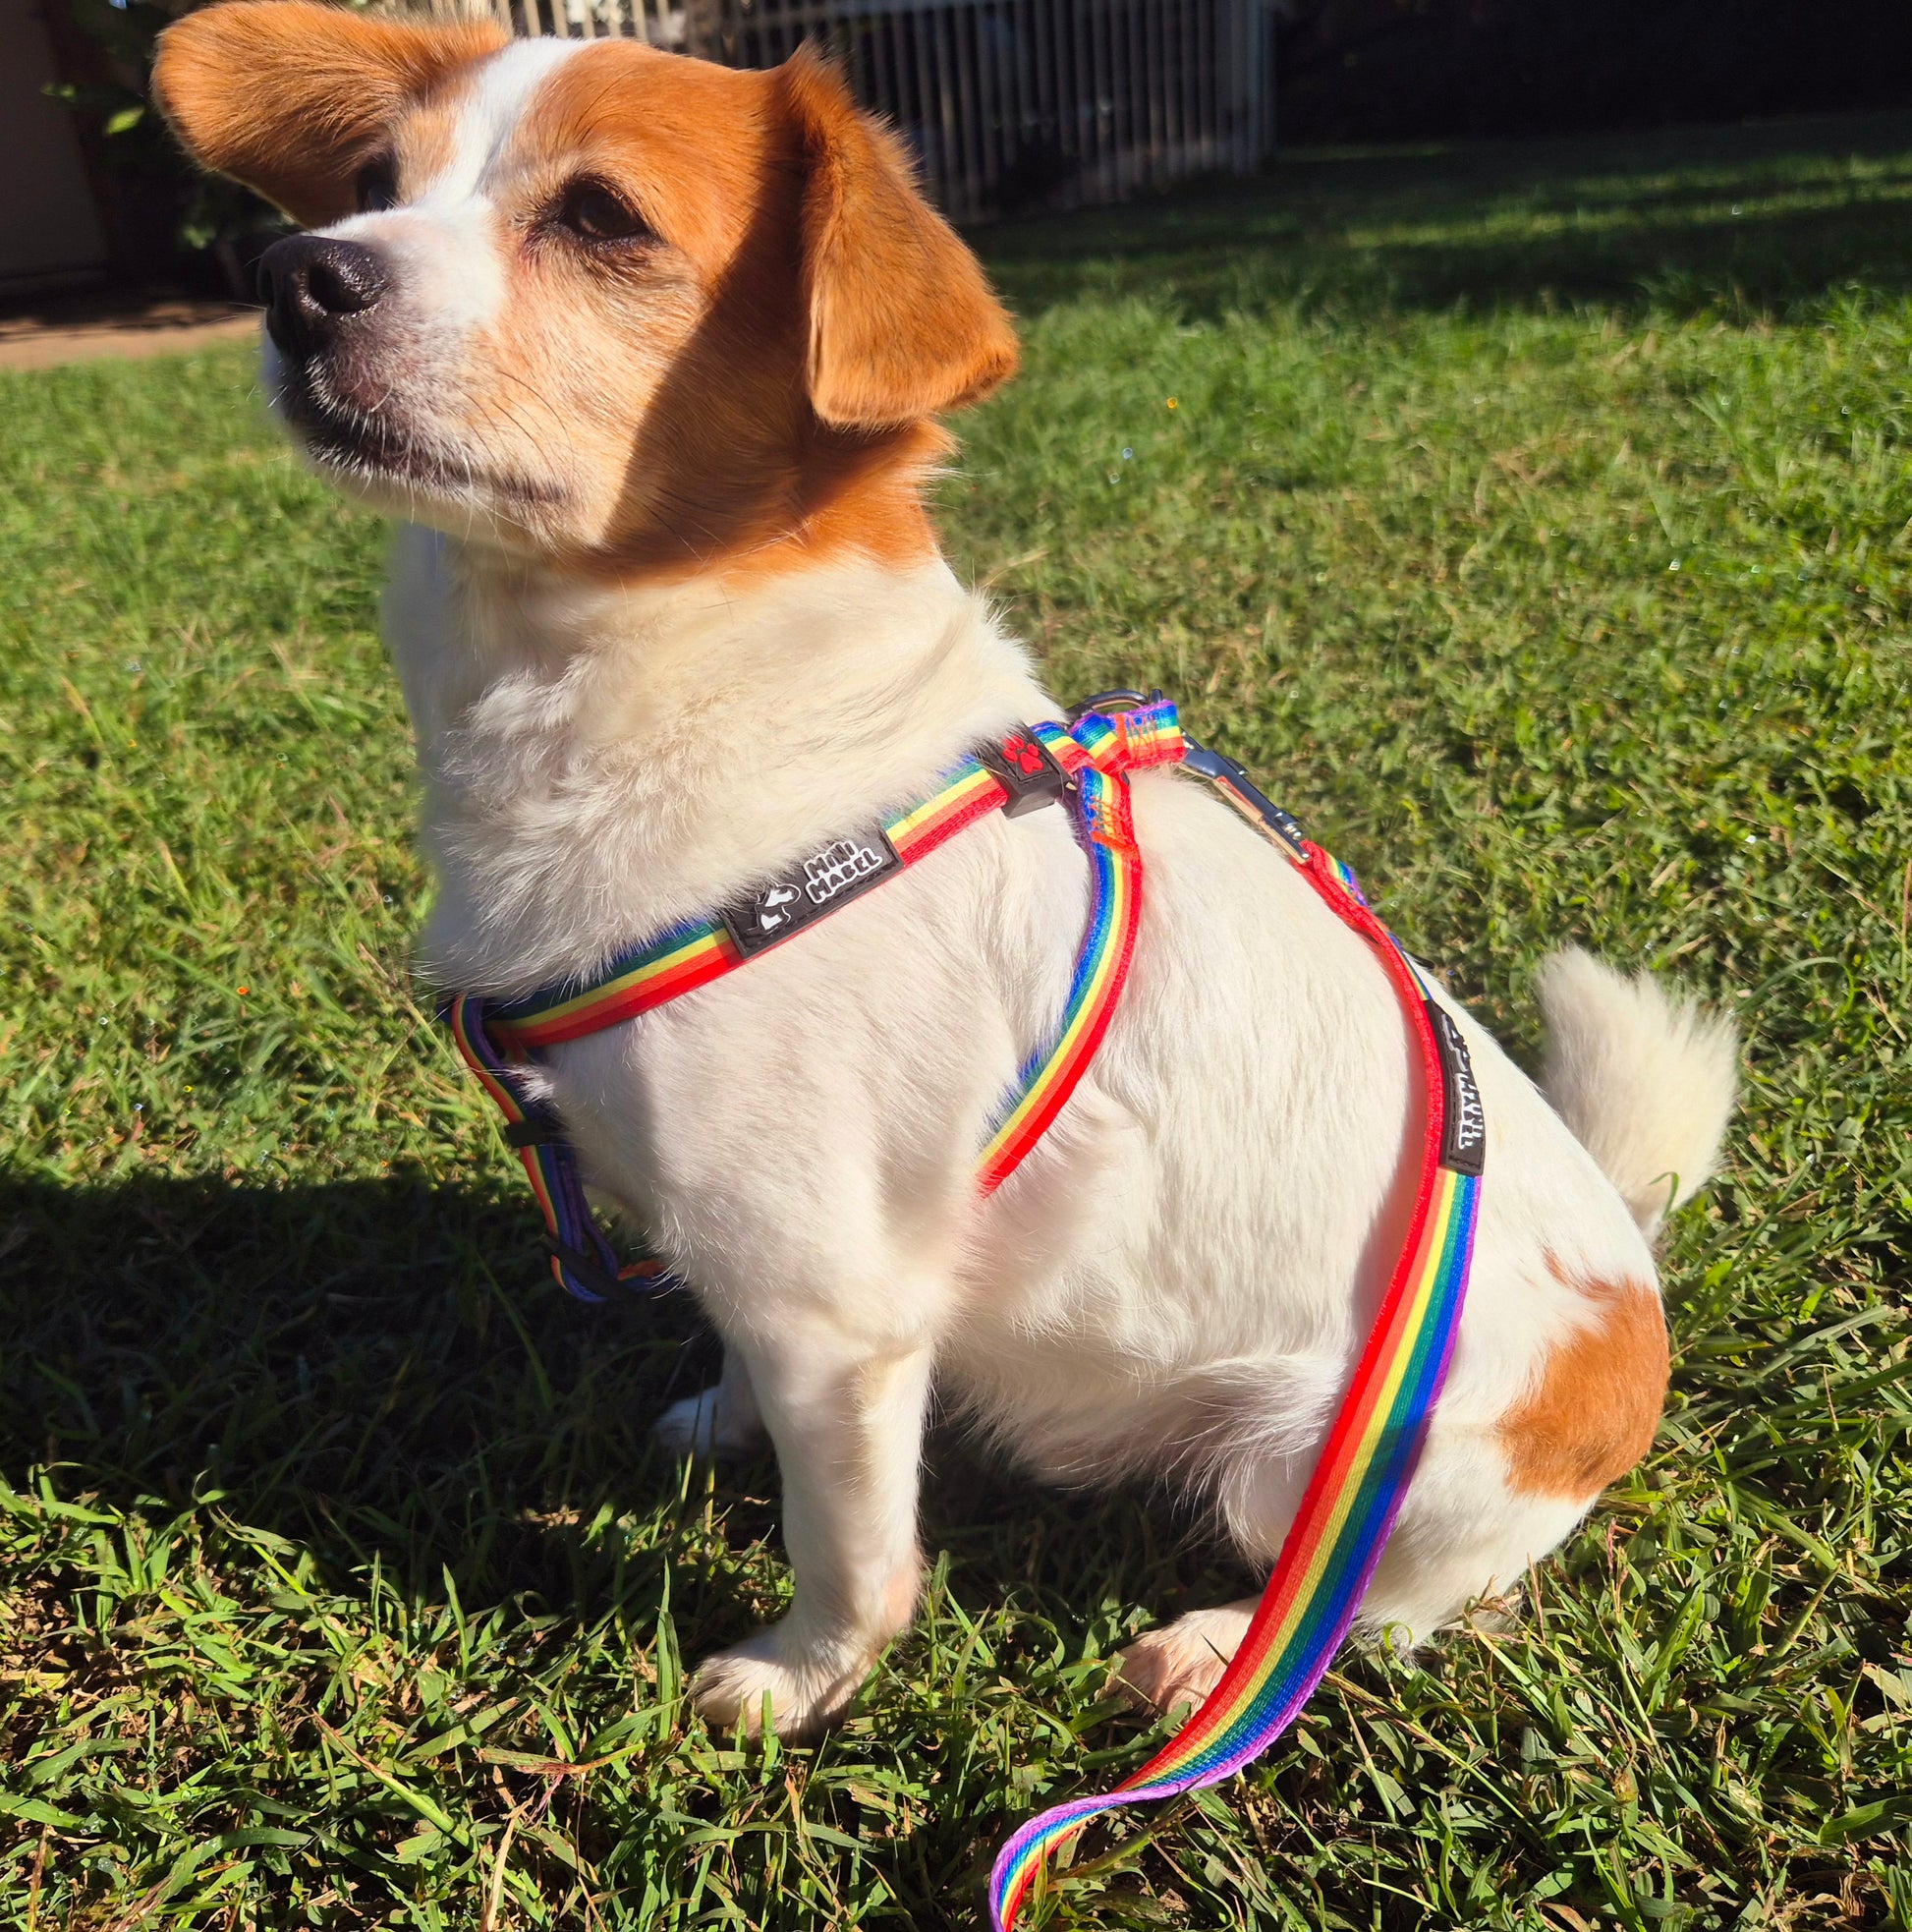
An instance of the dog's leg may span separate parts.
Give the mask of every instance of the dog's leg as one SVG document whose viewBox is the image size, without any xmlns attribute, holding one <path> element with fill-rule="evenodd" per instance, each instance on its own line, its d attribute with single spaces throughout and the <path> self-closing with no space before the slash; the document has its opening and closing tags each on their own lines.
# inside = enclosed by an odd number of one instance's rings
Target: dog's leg
<svg viewBox="0 0 1912 1932">
<path fill-rule="evenodd" d="M 1138 1704 L 1145 1704 L 1166 1715 L 1180 1710 L 1185 1717 L 1216 1686 L 1248 1629 L 1259 1600 L 1251 1598 L 1219 1607 L 1186 1614 L 1169 1625 L 1146 1633 L 1121 1652 L 1116 1662 L 1116 1685 Z"/>
<path fill-rule="evenodd" d="M 708 1460 L 747 1456 L 761 1449 L 767 1438 L 745 1363 L 736 1349 L 726 1346 L 719 1380 L 714 1385 L 666 1408 L 653 1424 L 652 1437 L 666 1452 Z"/>
<path fill-rule="evenodd" d="M 880 1353 L 836 1330 L 806 1324 L 804 1332 L 751 1341 L 749 1375 L 778 1455 L 784 1494 L 784 1539 L 794 1571 L 796 1598 L 786 1617 L 703 1664 L 690 1686 L 695 1707 L 711 1724 L 759 1731 L 766 1696 L 782 1738 L 810 1735 L 841 1714 L 888 1638 L 906 1626 L 916 1605 L 921 1563 L 915 1533 L 920 1450 L 930 1379 L 928 1348 Z"/>
</svg>

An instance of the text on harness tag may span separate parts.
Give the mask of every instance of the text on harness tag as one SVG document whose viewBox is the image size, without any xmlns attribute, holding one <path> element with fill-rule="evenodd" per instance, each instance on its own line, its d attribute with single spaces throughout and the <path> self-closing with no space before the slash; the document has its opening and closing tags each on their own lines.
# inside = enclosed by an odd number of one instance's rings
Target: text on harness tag
<svg viewBox="0 0 1912 1932">
<path fill-rule="evenodd" d="M 880 828 L 834 840 L 740 903 L 723 909 L 719 917 L 738 948 L 747 957 L 770 948 L 901 868 L 901 861 Z"/>
<path fill-rule="evenodd" d="M 1441 1066 L 1444 1102 L 1441 1164 L 1456 1173 L 1478 1176 L 1484 1171 L 1486 1129 L 1484 1108 L 1466 1044 L 1453 1017 L 1432 999 L 1425 1001 Z"/>
<path fill-rule="evenodd" d="M 859 838 L 846 838 L 837 841 L 805 863 L 805 892 L 814 905 L 822 906 L 864 878 L 880 871 L 885 865 L 894 863 L 894 856 L 885 844 L 881 852 Z"/>
</svg>

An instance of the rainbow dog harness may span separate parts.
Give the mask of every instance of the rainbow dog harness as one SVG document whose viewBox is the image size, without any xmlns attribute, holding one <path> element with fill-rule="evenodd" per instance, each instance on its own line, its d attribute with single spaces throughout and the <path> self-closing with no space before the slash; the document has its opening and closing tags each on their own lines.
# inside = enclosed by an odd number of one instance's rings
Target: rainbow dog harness
<svg viewBox="0 0 1912 1932">
<path fill-rule="evenodd" d="M 670 1279 L 655 1260 L 623 1265 L 589 1210 L 561 1120 L 528 1073 L 539 1051 L 628 1021 L 731 972 L 921 859 L 994 810 L 1013 816 L 1058 799 L 1069 802 L 1094 874 L 1091 911 L 1060 1020 L 1021 1068 L 984 1131 L 977 1167 L 979 1195 L 991 1194 L 1030 1153 L 1083 1077 L 1121 998 L 1139 931 L 1145 870 L 1133 827 L 1128 773 L 1178 763 L 1209 781 L 1280 849 L 1335 914 L 1369 942 L 1395 991 L 1417 1046 L 1426 1104 L 1420 1173 L 1408 1234 L 1344 1398 L 1246 1637 L 1217 1686 L 1173 1739 L 1112 1793 L 1070 1800 L 1024 1824 L 999 1851 L 987 1888 L 992 1927 L 1008 1932 L 1050 1853 L 1101 1812 L 1184 1793 L 1224 1780 L 1265 1750 L 1303 1707 L 1349 1629 L 1409 1484 L 1458 1332 L 1472 1254 L 1486 1136 L 1485 1118 L 1463 1037 L 1419 968 L 1371 910 L 1356 879 L 1250 783 L 1243 767 L 1185 738 L 1173 704 L 1116 691 L 1090 701 L 1070 722 L 1020 727 L 967 757 L 928 799 L 810 857 L 739 904 L 620 953 L 598 976 L 503 1002 L 456 994 L 444 1009 L 460 1051 L 501 1109 L 544 1216 L 553 1276 L 573 1295 L 595 1302 L 625 1285 L 665 1286 Z"/>
<path fill-rule="evenodd" d="M 1071 798 L 1093 870 L 1092 911 L 1061 1016 L 1049 1039 L 1028 1058 L 989 1123 L 977 1167 L 980 1192 L 987 1196 L 1021 1164 L 1074 1090 L 1097 1050 L 1125 984 L 1140 919 L 1143 860 L 1135 842 L 1126 773 L 1182 760 L 1186 749 L 1172 704 L 1113 714 L 1086 713 L 1069 727 L 1050 722 L 1018 728 L 961 761 L 932 795 L 863 831 L 833 842 L 713 918 L 684 925 L 618 954 L 594 979 L 550 987 L 514 1002 L 454 995 L 443 1009 L 459 1051 L 501 1110 L 507 1141 L 519 1154 L 545 1221 L 551 1274 L 577 1299 L 599 1302 L 624 1287 L 672 1285 L 672 1279 L 653 1258 L 623 1265 L 587 1206 L 578 1167 L 555 1109 L 526 1074 L 542 1050 L 632 1020 L 738 969 L 936 849 L 997 809 L 1011 816 L 1060 798 Z"/>
</svg>

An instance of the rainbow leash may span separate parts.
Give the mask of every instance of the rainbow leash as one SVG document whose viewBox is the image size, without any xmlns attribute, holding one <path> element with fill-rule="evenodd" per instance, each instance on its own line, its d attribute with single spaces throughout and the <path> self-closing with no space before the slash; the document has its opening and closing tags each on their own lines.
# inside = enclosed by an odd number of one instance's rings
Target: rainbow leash
<svg viewBox="0 0 1912 1932">
<path fill-rule="evenodd" d="M 1420 1180 L 1408 1237 L 1347 1392 L 1249 1630 L 1218 1685 L 1171 1741 L 1113 1792 L 1059 1804 L 1027 1823 L 1003 1846 L 991 1872 L 988 1895 L 993 1932 L 1009 1932 L 1044 1860 L 1091 1820 L 1116 1808 L 1156 1801 L 1218 1783 L 1265 1752 L 1303 1708 L 1349 1629 L 1407 1491 L 1458 1332 L 1472 1257 L 1486 1123 L 1462 1037 L 1416 966 L 1370 909 L 1352 873 L 1301 835 L 1293 821 L 1264 800 L 1233 762 L 1191 746 L 1187 761 L 1271 834 L 1337 916 L 1371 942 L 1395 988 L 1419 1046 L 1427 1107 Z"/>
</svg>

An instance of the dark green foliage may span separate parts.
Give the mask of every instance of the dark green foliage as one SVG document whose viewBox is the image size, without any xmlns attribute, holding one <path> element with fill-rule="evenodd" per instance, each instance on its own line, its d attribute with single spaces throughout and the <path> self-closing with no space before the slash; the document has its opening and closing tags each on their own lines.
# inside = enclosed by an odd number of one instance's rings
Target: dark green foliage
<svg viewBox="0 0 1912 1932">
<path fill-rule="evenodd" d="M 116 280 L 134 284 L 179 276 L 199 287 L 242 301 L 253 296 L 252 264 L 262 248 L 289 228 L 284 217 L 249 190 L 221 177 L 208 176 L 191 163 L 148 96 L 149 74 L 159 34 L 197 0 L 50 0 L 49 27 L 62 50 L 62 71 L 70 78 L 49 89 L 69 106 L 96 178 Z"/>
<path fill-rule="evenodd" d="M 1289 0 L 1276 12 L 1279 120 L 1288 140 L 1310 142 L 1568 132 L 1905 106 L 1912 97 L 1912 14 L 1894 0 Z"/>
<path fill-rule="evenodd" d="M 1482 156 L 1286 169 L 1265 192 L 1001 236 L 995 262 L 1027 320 L 1029 374 L 975 420 L 943 500 L 960 566 L 991 581 L 1067 690 L 1157 679 L 1362 873 L 1407 938 L 1531 1052 L 1533 966 L 1563 938 L 1678 972 L 1743 1016 L 1747 1095 L 1726 1173 L 1675 1228 L 1665 1266 L 1679 1343 L 1674 1401 L 1653 1460 L 1614 1494 L 1511 1616 L 1401 1660 L 1353 1654 L 1265 1768 L 1167 1821 L 1151 1846 L 1052 1894 L 1047 1923 L 1093 1928 L 1912 1926 L 1912 1561 L 1907 1246 L 1912 1237 L 1912 313 L 1893 247 L 1912 154 L 1746 158 L 1715 143 L 1630 176 L 1618 151 L 1569 154 L 1516 193 Z M 0 1017 L 0 1926 L 934 1927 L 976 1924 L 979 1877 L 1004 1829 L 1033 1805 L 1133 1768 L 1149 1737 L 1100 1697 L 1107 1656 L 1144 1623 L 1245 1587 L 1161 1506 L 1035 1494 L 939 1439 L 928 1486 L 928 1604 L 839 1735 L 817 1750 L 745 1755 L 685 1718 L 681 1671 L 781 1599 L 771 1468 L 705 1481 L 647 1447 L 656 1407 L 709 1370 L 691 1310 L 581 1312 L 543 1277 L 523 1182 L 406 979 L 420 897 L 405 728 L 372 630 L 381 533 L 298 471 L 262 424 L 248 358 L 231 354 L 0 380 L 0 760 L 9 807 Z"/>
</svg>

